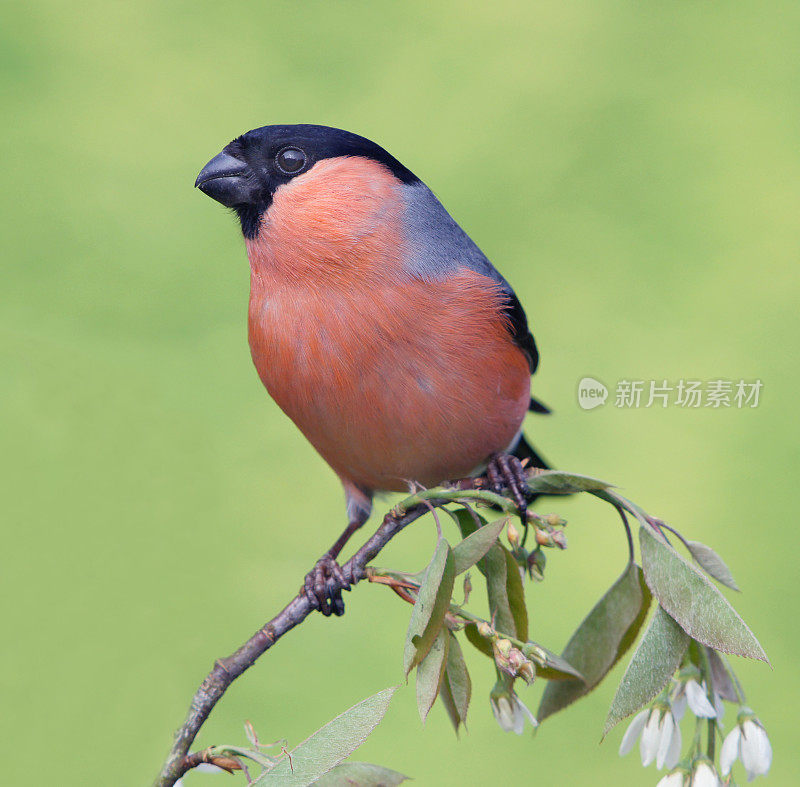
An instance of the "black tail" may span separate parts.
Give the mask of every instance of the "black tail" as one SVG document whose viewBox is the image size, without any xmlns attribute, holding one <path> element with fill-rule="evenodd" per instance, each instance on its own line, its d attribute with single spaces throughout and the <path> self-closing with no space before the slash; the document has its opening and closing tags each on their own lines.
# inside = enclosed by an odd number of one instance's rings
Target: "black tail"
<svg viewBox="0 0 800 787">
<path fill-rule="evenodd" d="M 550 465 L 548 464 L 530 444 L 527 440 L 524 434 L 521 434 L 518 443 L 511 453 L 519 459 L 522 460 L 528 459 L 528 465 L 542 469 L 551 469 Z"/>
<path fill-rule="evenodd" d="M 542 469 L 552 469 L 549 465 L 530 444 L 522 432 L 517 444 L 511 453 L 522 461 L 527 459 L 530 466 L 536 467 Z M 529 411 L 541 414 L 550 414 L 551 410 L 542 402 L 534 398 L 530 398 Z"/>
<path fill-rule="evenodd" d="M 541 401 L 531 397 L 528 410 L 531 412 L 534 412 L 542 414 L 549 414 L 553 411 L 543 403 Z"/>
<path fill-rule="evenodd" d="M 528 441 L 522 432 L 518 442 L 511 453 L 521 461 L 528 460 L 528 465 L 534 467 L 547 470 L 552 468 Z M 529 411 L 544 414 L 548 414 L 551 412 L 549 408 L 538 400 L 532 398 L 529 408 Z M 531 505 L 540 495 L 533 495 L 530 501 Z"/>
</svg>

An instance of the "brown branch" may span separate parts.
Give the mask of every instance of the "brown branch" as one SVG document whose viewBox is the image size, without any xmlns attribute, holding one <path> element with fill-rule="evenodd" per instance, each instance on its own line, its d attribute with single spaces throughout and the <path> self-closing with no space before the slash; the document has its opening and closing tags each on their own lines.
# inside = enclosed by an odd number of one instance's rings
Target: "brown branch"
<svg viewBox="0 0 800 787">
<path fill-rule="evenodd" d="M 238 761 L 230 757 L 213 755 L 208 748 L 189 754 L 184 757 L 183 763 L 185 772 L 203 763 L 212 764 L 232 774 L 234 771 L 243 769 Z"/>
<path fill-rule="evenodd" d="M 189 754 L 189 749 L 203 724 L 228 687 L 285 634 L 304 621 L 314 609 L 302 589 L 280 613 L 267 623 L 230 656 L 218 660 L 193 697 L 187 717 L 175 736 L 174 742 L 154 787 L 171 787 L 188 770 L 208 760 L 204 758 L 205 751 Z M 375 534 L 341 567 L 345 578 L 352 585 L 366 578 L 366 565 L 376 557 L 389 541 L 408 525 L 429 511 L 428 505 L 418 505 L 400 513 L 388 512 Z M 435 506 L 448 501 L 429 501 Z"/>
<path fill-rule="evenodd" d="M 380 584 L 388 586 L 395 594 L 405 601 L 413 605 L 416 599 L 408 593 L 407 589 L 419 589 L 418 586 L 411 583 L 403 582 L 390 577 L 380 576 L 375 575 L 368 572 L 368 582 L 373 583 Z"/>
</svg>

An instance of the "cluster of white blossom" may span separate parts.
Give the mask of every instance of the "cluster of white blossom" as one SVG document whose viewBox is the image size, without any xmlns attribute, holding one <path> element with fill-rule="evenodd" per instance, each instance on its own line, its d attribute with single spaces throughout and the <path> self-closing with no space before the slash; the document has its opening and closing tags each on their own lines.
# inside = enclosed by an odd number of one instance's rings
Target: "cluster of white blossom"
<svg viewBox="0 0 800 787">
<path fill-rule="evenodd" d="M 707 756 L 700 751 L 699 726 L 687 756 L 681 759 L 682 741 L 680 723 L 687 707 L 697 719 L 713 720 L 713 735 L 722 728 L 724 705 L 719 694 L 707 690 L 706 684 L 693 677 L 683 676 L 674 688 L 663 693 L 652 705 L 635 716 L 628 726 L 621 743 L 619 753 L 625 755 L 631 751 L 638 739 L 642 765 L 646 767 L 655 762 L 659 770 L 666 768 L 669 772 L 658 783 L 657 787 L 719 787 L 732 783 L 731 771 L 735 760 L 740 759 L 749 780 L 768 773 L 772 760 L 772 750 L 766 731 L 751 709 L 741 705 L 735 727 L 724 739 L 719 756 L 719 767 Z"/>
<path fill-rule="evenodd" d="M 533 728 L 538 727 L 538 721 L 527 707 L 520 699 L 508 681 L 500 680 L 495 686 L 490 695 L 490 705 L 496 720 L 502 729 L 507 732 L 514 732 L 519 735 L 523 733 L 525 721 L 529 721 Z"/>
</svg>

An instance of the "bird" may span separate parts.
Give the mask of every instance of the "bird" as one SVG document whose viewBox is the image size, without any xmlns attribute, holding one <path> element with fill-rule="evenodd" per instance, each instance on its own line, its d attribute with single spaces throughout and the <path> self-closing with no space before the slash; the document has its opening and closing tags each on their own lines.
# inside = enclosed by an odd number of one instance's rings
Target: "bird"
<svg viewBox="0 0 800 787">
<path fill-rule="evenodd" d="M 348 527 L 303 582 L 308 602 L 325 615 L 344 613 L 341 589 L 349 589 L 336 560 L 350 536 L 368 520 L 375 494 L 436 485 L 448 480 L 485 474 L 492 489 L 509 489 L 523 514 L 530 498 L 523 464 L 548 467 L 521 431 L 527 411 L 546 413 L 549 409 L 531 395 L 531 379 L 540 358 L 525 312 L 512 287 L 422 181 L 382 147 L 357 133 L 320 125 L 300 124 L 262 126 L 236 137 L 201 169 L 194 186 L 238 216 L 250 268 L 248 335 L 253 364 L 268 393 L 338 476 L 344 488 Z"/>
</svg>

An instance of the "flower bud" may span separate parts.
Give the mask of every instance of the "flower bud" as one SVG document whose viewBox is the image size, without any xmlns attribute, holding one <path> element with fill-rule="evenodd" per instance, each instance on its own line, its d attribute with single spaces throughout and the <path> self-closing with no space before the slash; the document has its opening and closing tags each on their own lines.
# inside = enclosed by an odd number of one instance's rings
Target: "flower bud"
<svg viewBox="0 0 800 787">
<path fill-rule="evenodd" d="M 466 573 L 464 579 L 463 585 L 464 595 L 464 604 L 467 603 L 473 588 L 470 577 L 469 573 Z"/>
<path fill-rule="evenodd" d="M 522 650 L 523 654 L 528 658 L 543 666 L 547 663 L 547 655 L 545 651 L 535 643 L 529 641 Z"/>
<path fill-rule="evenodd" d="M 495 642 L 493 647 L 495 662 L 499 669 L 512 677 L 521 677 L 529 684 L 536 678 L 535 669 L 532 662 L 526 656 L 507 639 L 500 639 Z"/>
<path fill-rule="evenodd" d="M 540 549 L 538 548 L 530 553 L 527 560 L 528 571 L 531 578 L 537 581 L 543 581 L 544 577 L 544 571 L 546 564 L 546 554 Z"/>
<path fill-rule="evenodd" d="M 516 668 L 512 666 L 510 656 L 513 647 L 510 641 L 506 639 L 498 639 L 493 644 L 493 654 L 496 665 L 499 669 L 512 677 L 516 675 Z"/>
<path fill-rule="evenodd" d="M 528 660 L 524 660 L 517 669 L 517 675 L 530 685 L 536 679 L 536 671 L 532 662 Z"/>
<path fill-rule="evenodd" d="M 514 548 L 519 547 L 520 543 L 520 536 L 519 532 L 513 523 L 514 522 L 509 522 L 507 526 L 507 538 L 510 545 Z"/>
<path fill-rule="evenodd" d="M 547 531 L 536 528 L 535 533 L 535 537 L 536 541 L 539 546 L 552 546 L 552 540 L 550 535 Z"/>
<path fill-rule="evenodd" d="M 507 639 L 503 638 L 497 640 L 495 644 L 496 649 L 505 657 L 507 658 L 513 648 L 512 643 Z"/>
<path fill-rule="evenodd" d="M 555 546 L 562 550 L 567 548 L 567 543 L 566 538 L 562 530 L 555 530 L 551 535 L 552 541 Z"/>
<path fill-rule="evenodd" d="M 486 639 L 490 639 L 496 635 L 492 627 L 486 621 L 482 621 L 477 624 L 477 630 L 480 635 Z"/>
</svg>

